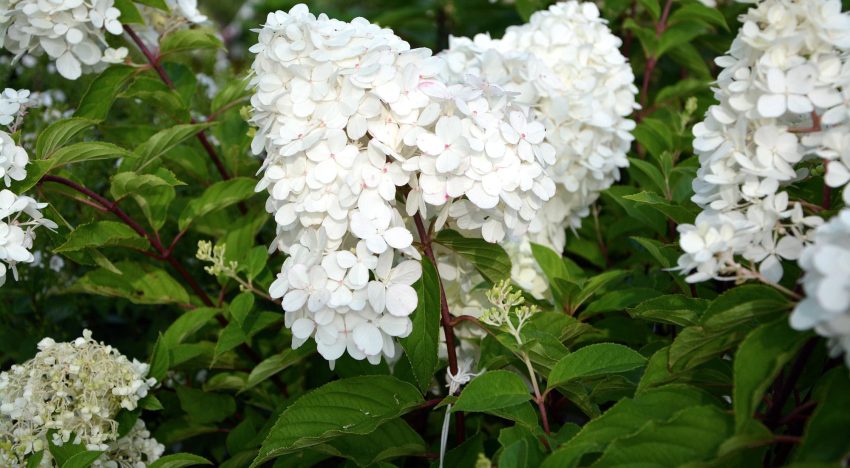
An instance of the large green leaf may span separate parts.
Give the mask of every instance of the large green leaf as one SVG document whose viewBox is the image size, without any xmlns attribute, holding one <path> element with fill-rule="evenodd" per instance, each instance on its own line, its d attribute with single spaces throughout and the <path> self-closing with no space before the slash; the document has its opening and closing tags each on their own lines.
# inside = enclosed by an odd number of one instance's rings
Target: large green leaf
<svg viewBox="0 0 850 468">
<path fill-rule="evenodd" d="M 637 306 L 628 310 L 628 313 L 633 317 L 656 322 L 682 326 L 696 325 L 709 304 L 709 301 L 702 299 L 691 298 L 681 295 L 667 295 L 653 298 L 641 303 Z"/>
<path fill-rule="evenodd" d="M 185 304 L 190 303 L 189 296 L 180 283 L 175 280 L 164 270 L 147 265 L 126 261 L 114 264 L 121 273 L 117 274 L 102 268 L 88 272 L 82 277 L 70 288 L 70 292 L 79 292 L 124 298 L 134 303 L 141 304 L 166 304 L 170 303 Z"/>
<path fill-rule="evenodd" d="M 850 411 L 850 376 L 847 369 L 843 365 L 832 370 L 821 379 L 813 394 L 813 400 L 818 402 L 818 406 L 810 418 L 806 426 L 801 443 L 794 454 L 793 461 L 801 463 L 828 462 L 843 465 L 850 454 Z"/>
<path fill-rule="evenodd" d="M 787 362 L 792 359 L 803 344 L 809 338 L 808 334 L 801 333 L 790 328 L 786 317 L 780 317 L 774 321 L 760 326 L 748 334 L 739 347 L 734 359 L 734 381 L 733 404 L 735 415 L 736 427 L 742 427 L 752 417 L 762 399 L 765 392 Z"/>
<path fill-rule="evenodd" d="M 466 238 L 453 230 L 443 230 L 437 235 L 435 242 L 453 251 L 472 263 L 485 279 L 493 283 L 510 278 L 511 266 L 511 260 L 502 247 L 496 244 L 491 244 L 480 238 Z"/>
<path fill-rule="evenodd" d="M 555 366 L 549 374 L 548 387 L 551 388 L 578 379 L 605 375 L 629 371 L 645 365 L 646 359 L 640 353 L 620 344 L 610 343 L 600 343 L 584 347 L 562 358 Z"/>
<path fill-rule="evenodd" d="M 62 147 L 51 153 L 50 158 L 46 160 L 51 162 L 51 168 L 54 168 L 69 164 L 92 161 L 130 157 L 131 153 L 124 149 L 111 143 L 101 142 L 81 142 Z"/>
<path fill-rule="evenodd" d="M 360 467 L 372 466 L 386 460 L 398 457 L 416 455 L 426 452 L 426 444 L 420 435 L 401 419 L 393 419 L 380 426 L 374 431 L 365 435 L 349 435 L 336 438 L 325 444 L 315 446 L 313 449 L 335 456 L 352 460 Z"/>
<path fill-rule="evenodd" d="M 54 151 L 63 146 L 74 137 L 83 131 L 95 125 L 97 121 L 92 119 L 77 117 L 65 119 L 55 122 L 42 131 L 39 135 L 36 142 L 36 159 L 45 159 L 50 158 Z"/>
<path fill-rule="evenodd" d="M 252 388 L 276 374 L 301 361 L 308 355 L 312 353 L 314 349 L 306 345 L 296 349 L 289 349 L 268 358 L 259 363 L 251 372 L 242 391 L 244 391 Z"/>
<path fill-rule="evenodd" d="M 179 218 L 179 229 L 184 229 L 197 218 L 212 212 L 239 203 L 249 198 L 254 194 L 255 180 L 251 178 L 246 178 L 242 177 L 218 182 L 208 187 L 203 194 L 198 197 L 191 200 L 186 206 Z"/>
<path fill-rule="evenodd" d="M 125 65 L 112 65 L 95 78 L 82 98 L 74 116 L 100 121 L 106 118 L 114 101 L 121 91 L 131 80 L 137 71 L 133 67 Z"/>
<path fill-rule="evenodd" d="M 198 389 L 181 386 L 176 389 L 181 408 L 185 411 L 193 422 L 200 424 L 216 423 L 224 420 L 236 412 L 236 403 L 234 398 L 230 395 L 222 393 L 208 392 Z"/>
<path fill-rule="evenodd" d="M 215 49 L 222 47 L 222 43 L 211 31 L 203 29 L 182 29 L 170 33 L 161 40 L 160 46 L 161 54 L 165 55 L 190 50 Z"/>
<path fill-rule="evenodd" d="M 65 242 L 53 250 L 57 253 L 71 252 L 93 247 L 120 246 L 143 249 L 148 245 L 148 241 L 124 223 L 113 221 L 99 221 L 79 226 L 69 234 Z"/>
<path fill-rule="evenodd" d="M 331 382 L 302 396 L 284 411 L 268 434 L 252 466 L 258 466 L 269 460 L 281 455 L 328 442 L 341 435 L 352 434 L 364 435 L 373 432 L 381 425 L 404 414 L 422 403 L 422 396 L 416 387 L 390 376 L 372 375 L 345 379 Z"/>
<path fill-rule="evenodd" d="M 146 141 L 137 147 L 134 151 L 137 160 L 135 170 L 139 170 L 158 160 L 164 154 L 186 140 L 193 137 L 201 131 L 211 126 L 214 123 L 208 123 L 175 125 L 157 132 Z"/>
<path fill-rule="evenodd" d="M 164 168 L 159 168 L 154 174 L 142 174 L 135 172 L 122 172 L 115 174 L 112 178 L 110 191 L 114 199 L 118 201 L 126 197 L 132 198 L 139 207 L 154 230 L 158 231 L 165 224 L 169 208 L 176 195 L 175 186 L 185 185 L 172 173 Z"/>
<path fill-rule="evenodd" d="M 413 329 L 410 335 L 400 340 L 400 343 L 405 350 L 405 354 L 410 363 L 415 378 L 420 389 L 424 392 L 431 387 L 432 379 L 438 364 L 439 330 L 441 318 L 440 287 L 436 269 L 426 257 L 422 259 L 422 277 L 414 286 L 417 291 L 418 299 L 417 310 L 412 314 Z"/>
<path fill-rule="evenodd" d="M 659 420 L 649 422 L 635 434 L 613 441 L 606 449 L 593 466 L 603 467 L 618 466 L 677 466 L 713 458 L 722 442 L 733 433 L 733 418 L 715 406 L 703 405 L 683 409 L 667 421 Z"/>
<path fill-rule="evenodd" d="M 475 378 L 464 387 L 457 401 L 453 406 L 452 411 L 481 412 L 513 407 L 529 400 L 531 396 L 527 386 L 517 374 L 503 370 L 488 371 Z"/>
<path fill-rule="evenodd" d="M 603 452 L 614 440 L 636 433 L 649 421 L 664 421 L 670 418 L 677 412 L 686 408 L 709 404 L 715 401 L 710 395 L 696 388 L 683 385 L 669 385 L 649 390 L 638 396 L 621 400 L 599 417 L 590 421 L 576 435 L 547 458 L 542 466 L 546 468 L 559 468 L 575 466 L 584 454 Z"/>
<path fill-rule="evenodd" d="M 190 466 L 203 465 L 209 465 L 213 464 L 209 460 L 197 455 L 186 453 L 178 453 L 176 454 L 166 455 L 153 462 L 149 466 L 149 468 L 182 468 Z"/>
</svg>

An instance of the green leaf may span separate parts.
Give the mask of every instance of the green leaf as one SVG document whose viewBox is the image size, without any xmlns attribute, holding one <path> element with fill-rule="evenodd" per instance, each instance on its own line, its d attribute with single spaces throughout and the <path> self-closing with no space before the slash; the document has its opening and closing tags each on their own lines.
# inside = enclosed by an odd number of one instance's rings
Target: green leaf
<svg viewBox="0 0 850 468">
<path fill-rule="evenodd" d="M 622 278 L 626 272 L 619 270 L 610 270 L 584 280 L 577 284 L 578 288 L 567 292 L 566 304 L 571 310 L 575 311 L 589 299 L 595 295 L 599 290 L 616 281 Z"/>
<path fill-rule="evenodd" d="M 184 229 L 188 226 L 197 218 L 218 210 L 228 207 L 243 201 L 254 195 L 255 180 L 251 178 L 241 177 L 215 183 L 207 188 L 202 195 L 191 200 L 182 212 L 179 219 L 179 226 L 180 230 Z"/>
<path fill-rule="evenodd" d="M 716 453 L 720 445 L 733 431 L 733 422 L 731 417 L 715 406 L 706 405 L 683 409 L 667 421 L 650 421 L 635 434 L 614 441 L 609 445 L 595 464 L 599 466 L 678 466 L 712 458 Z"/>
<path fill-rule="evenodd" d="M 758 325 L 758 321 L 768 320 L 781 314 L 790 308 L 791 302 L 774 288 L 760 285 L 742 285 L 734 288 L 717 297 L 702 315 L 699 324 L 687 327 L 677 335 L 669 350 L 669 368 L 675 372 L 680 372 L 694 367 L 726 352 L 738 344 L 751 329 Z"/>
<path fill-rule="evenodd" d="M 44 456 L 44 450 L 39 451 L 34 453 L 29 456 L 26 460 L 27 461 L 26 468 L 39 468 L 39 467 Z"/>
<path fill-rule="evenodd" d="M 208 122 L 197 124 L 187 124 L 177 125 L 167 128 L 156 133 L 134 150 L 134 153 L 137 159 L 134 170 L 139 170 L 156 161 L 164 154 L 181 143 L 193 137 L 197 134 L 205 129 L 210 127 L 213 123 Z"/>
<path fill-rule="evenodd" d="M 656 94 L 654 102 L 657 104 L 676 98 L 685 98 L 695 95 L 697 92 L 709 89 L 709 82 L 702 80 L 691 78 L 686 78 L 663 88 Z"/>
<path fill-rule="evenodd" d="M 156 8 L 169 13 L 170 10 L 165 0 L 133 0 L 138 3 Z"/>
<path fill-rule="evenodd" d="M 137 304 L 167 304 L 171 303 L 188 304 L 190 300 L 188 295 L 179 282 L 175 280 L 164 270 L 150 266 L 127 261 L 123 261 L 115 264 L 122 274 L 117 274 L 102 268 L 88 272 L 75 283 L 68 291 L 73 292 L 81 292 L 106 296 L 121 297 Z"/>
<path fill-rule="evenodd" d="M 683 66 L 687 69 L 699 79 L 708 80 L 712 80 L 712 74 L 706 63 L 707 61 L 693 44 L 687 43 L 682 43 L 668 50 L 668 56 L 678 64 Z"/>
<path fill-rule="evenodd" d="M 97 121 L 105 120 L 114 101 L 124 88 L 135 75 L 136 70 L 130 66 L 122 65 L 112 65 L 95 78 L 91 83 L 88 89 L 81 99 L 74 116 L 91 119 Z"/>
<path fill-rule="evenodd" d="M 511 259 L 501 246 L 489 243 L 479 238 L 466 238 L 455 231 L 449 230 L 444 230 L 439 233 L 434 241 L 453 251 L 472 263 L 486 280 L 494 284 L 501 280 L 510 279 Z"/>
<path fill-rule="evenodd" d="M 666 295 L 647 300 L 635 307 L 628 310 L 629 315 L 633 317 L 655 322 L 670 324 L 684 327 L 697 324 L 701 316 L 708 306 L 710 301 L 702 299 L 690 298 L 683 295 Z"/>
<path fill-rule="evenodd" d="M 566 280 L 577 279 L 583 276 L 583 272 L 575 265 L 567 262 L 560 254 L 545 246 L 534 243 L 530 243 L 532 254 L 546 277 L 552 291 L 555 304 L 561 307 L 566 303 L 566 295 L 569 293 L 563 289 L 557 279 L 562 279 Z"/>
<path fill-rule="evenodd" d="M 186 185 L 175 177 L 173 173 L 164 168 L 158 168 L 155 174 L 140 174 L 136 172 L 120 172 L 112 177 L 110 192 L 117 202 L 128 196 L 133 199 L 139 207 L 151 226 L 156 231 L 162 228 L 167 218 L 169 208 L 176 196 L 175 186 Z"/>
<path fill-rule="evenodd" d="M 81 451 L 68 458 L 65 462 L 61 464 L 61 468 L 88 468 L 99 458 L 103 455 L 104 451 Z"/>
<path fill-rule="evenodd" d="M 735 415 L 736 427 L 743 427 L 752 417 L 762 399 L 765 392 L 787 362 L 791 360 L 810 335 L 801 333 L 790 328 L 786 317 L 780 317 L 774 321 L 760 326 L 748 334 L 739 346 L 734 358 L 734 381 L 733 404 Z"/>
<path fill-rule="evenodd" d="M 625 346 L 613 343 L 601 343 L 589 345 L 566 356 L 559 361 L 549 374 L 548 388 L 552 388 L 573 380 L 629 371 L 646 365 L 646 359 L 639 353 Z"/>
<path fill-rule="evenodd" d="M 669 18 L 669 24 L 674 24 L 682 22 L 695 21 L 701 22 L 707 25 L 713 26 L 717 26 L 729 32 L 729 27 L 721 11 L 716 8 L 711 8 L 699 3 L 694 2 L 682 6 L 675 11 Z"/>
<path fill-rule="evenodd" d="M 331 382 L 302 396 L 284 411 L 270 431 L 252 465 L 256 467 L 278 456 L 327 442 L 341 435 L 352 434 L 364 435 L 375 431 L 379 426 L 404 414 L 423 402 L 418 388 L 390 376 L 372 375 L 349 378 Z"/>
<path fill-rule="evenodd" d="M 132 0 L 115 0 L 114 5 L 120 12 L 120 20 L 122 24 L 140 24 L 144 25 L 144 19 Z"/>
<path fill-rule="evenodd" d="M 160 43 L 161 54 L 164 55 L 190 50 L 211 49 L 217 49 L 223 46 L 221 42 L 211 31 L 202 29 L 182 29 L 170 33 L 163 38 Z"/>
<path fill-rule="evenodd" d="M 167 455 L 160 458 L 149 465 L 149 468 L 180 468 L 199 465 L 212 465 L 212 463 L 207 459 L 197 455 L 186 453 L 179 453 L 175 454 Z"/>
<path fill-rule="evenodd" d="M 47 159 L 58 149 L 63 146 L 81 132 L 95 125 L 97 121 L 92 119 L 77 117 L 60 120 L 50 125 L 39 134 L 36 143 L 36 159 Z"/>
<path fill-rule="evenodd" d="M 521 378 L 515 373 L 503 370 L 496 370 L 487 372 L 475 378 L 464 387 L 457 401 L 453 406 L 452 411 L 482 412 L 512 407 L 524 402 L 531 398 L 528 388 Z"/>
<path fill-rule="evenodd" d="M 176 389 L 181 408 L 188 414 L 192 421 L 199 424 L 216 423 L 224 420 L 236 412 L 236 403 L 232 395 L 220 393 L 206 392 L 202 390 L 181 386 Z"/>
<path fill-rule="evenodd" d="M 113 144 L 104 142 L 81 142 L 61 147 L 53 153 L 48 161 L 52 161 L 52 168 L 74 163 L 130 157 L 131 153 L 124 149 Z"/>
<path fill-rule="evenodd" d="M 587 423 L 576 435 L 545 460 L 542 467 L 551 468 L 574 466 L 585 454 L 602 452 L 615 440 L 636 433 L 649 421 L 663 421 L 668 419 L 680 410 L 700 405 L 704 405 L 715 402 L 708 393 L 696 388 L 683 385 L 669 385 L 649 390 L 633 398 L 625 398 L 618 402 L 603 414 Z"/>
<path fill-rule="evenodd" d="M 171 349 L 180 344 L 207 324 L 220 312 L 218 309 L 210 308 L 197 308 L 185 312 L 172 323 L 166 330 L 162 337 L 163 344 L 167 349 Z"/>
<path fill-rule="evenodd" d="M 225 106 L 229 107 L 251 95 L 251 91 L 247 88 L 248 80 L 232 80 L 213 98 L 210 108 L 212 113 L 218 113 L 222 111 Z"/>
<path fill-rule="evenodd" d="M 260 363 L 252 370 L 244 387 L 241 391 L 245 391 L 252 388 L 287 368 L 299 362 L 314 350 L 306 345 L 296 349 L 288 349 L 276 355 L 271 356 Z"/>
<path fill-rule="evenodd" d="M 79 226 L 68 234 L 67 240 L 53 251 L 57 253 L 75 251 L 91 247 L 122 246 L 143 249 L 148 245 L 148 241 L 124 223 L 113 221 L 99 221 Z"/>
<path fill-rule="evenodd" d="M 315 446 L 313 449 L 335 456 L 352 460 L 360 467 L 372 466 L 383 461 L 398 457 L 417 455 L 426 452 L 426 446 L 421 436 L 401 419 L 393 419 L 380 426 L 374 431 L 365 435 L 351 435 L 339 437 L 321 445 Z"/>
<path fill-rule="evenodd" d="M 653 20 L 657 21 L 660 17 L 661 13 L 661 7 L 658 0 L 639 0 L 639 2 L 650 14 Z"/>
<path fill-rule="evenodd" d="M 623 28 L 632 32 L 638 39 L 644 51 L 644 55 L 647 57 L 654 57 L 658 46 L 658 39 L 654 28 L 640 26 L 633 18 L 627 18 L 623 23 Z"/>
<path fill-rule="evenodd" d="M 541 0 L 516 0 L 516 8 L 517 12 L 524 21 L 528 21 L 531 16 L 534 12 L 545 8 L 547 4 Z"/>
<path fill-rule="evenodd" d="M 818 406 L 809 419 L 803 434 L 803 439 L 794 454 L 793 461 L 799 463 L 812 462 L 830 462 L 842 465 L 850 454 L 850 440 L 847 436 L 850 431 L 850 414 L 847 410 L 850 406 L 850 377 L 846 368 L 840 365 L 825 375 L 818 384 L 813 393 L 813 400 L 818 402 Z"/>
<path fill-rule="evenodd" d="M 692 21 L 687 21 L 672 25 L 663 32 L 659 40 L 658 48 L 656 52 L 656 57 L 659 58 L 672 48 L 690 43 L 693 39 L 705 33 L 706 29 L 698 22 Z"/>
<path fill-rule="evenodd" d="M 693 222 L 697 213 L 695 209 L 677 204 L 663 198 L 655 193 L 645 191 L 636 194 L 624 196 L 623 198 L 647 205 L 657 210 L 677 223 L 680 224 Z"/>
<path fill-rule="evenodd" d="M 650 117 L 642 120 L 633 131 L 633 133 L 638 142 L 651 154 L 656 157 L 663 153 L 674 149 L 674 143 L 672 135 L 672 130 L 666 123 L 659 119 Z"/>
<path fill-rule="evenodd" d="M 667 191 L 667 183 L 665 177 L 657 167 L 644 159 L 634 158 L 629 158 L 629 173 L 638 178 L 645 179 L 640 175 L 645 176 L 648 183 L 654 186 L 656 194 L 665 194 Z M 641 187 L 646 187 L 649 185 L 641 180 Z"/>
<path fill-rule="evenodd" d="M 413 329 L 410 335 L 399 340 L 405 351 L 405 356 L 409 361 L 418 386 L 423 393 L 431 387 L 433 376 L 438 364 L 439 333 L 441 316 L 440 287 L 436 269 L 427 258 L 422 258 L 422 276 L 414 286 L 417 291 L 418 299 L 417 308 L 412 315 Z"/>
</svg>

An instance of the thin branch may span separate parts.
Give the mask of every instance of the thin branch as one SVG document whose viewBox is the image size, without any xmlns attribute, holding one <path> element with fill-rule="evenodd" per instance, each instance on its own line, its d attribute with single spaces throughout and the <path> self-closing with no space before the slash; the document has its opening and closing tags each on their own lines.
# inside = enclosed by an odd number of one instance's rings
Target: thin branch
<svg viewBox="0 0 850 468">
<path fill-rule="evenodd" d="M 160 57 L 149 49 L 144 42 L 129 25 L 124 25 L 124 29 L 143 54 L 151 66 L 165 84 L 172 90 L 176 89 L 175 85 L 160 62 Z M 227 180 L 232 179 L 218 154 L 208 139 L 204 130 L 200 130 L 196 135 L 201 144 L 216 167 L 223 180 Z M 198 122 L 193 118 L 189 121 L 193 124 Z"/>
<path fill-rule="evenodd" d="M 440 290 L 441 316 L 441 324 L 445 335 L 449 365 L 449 369 L 452 375 L 458 375 L 458 365 L 455 344 L 455 337 L 452 325 L 452 321 L 442 280 L 438 272 L 437 277 Z M 432 248 L 432 239 L 422 220 L 420 213 L 417 212 L 414 216 L 414 222 L 425 254 L 436 268 L 438 264 Z M 462 412 L 455 413 L 456 419 L 456 428 L 458 443 L 462 442 L 465 437 L 465 426 L 464 417 Z"/>
<path fill-rule="evenodd" d="M 643 79 L 640 96 L 640 103 L 643 108 L 648 104 L 648 95 L 651 78 L 658 61 L 657 57 L 653 55 L 648 57 L 644 71 Z M 672 0 L 667 0 L 660 18 L 656 26 L 656 38 L 660 38 L 667 28 L 667 22 L 673 2 Z M 639 123 L 644 114 L 640 112 L 636 115 L 636 119 Z"/>
</svg>

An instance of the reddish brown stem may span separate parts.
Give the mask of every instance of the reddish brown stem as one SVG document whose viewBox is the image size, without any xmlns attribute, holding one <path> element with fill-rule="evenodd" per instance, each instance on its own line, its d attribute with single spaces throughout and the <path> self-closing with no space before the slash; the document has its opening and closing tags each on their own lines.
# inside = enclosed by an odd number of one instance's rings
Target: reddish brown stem
<svg viewBox="0 0 850 468">
<path fill-rule="evenodd" d="M 657 64 L 657 57 L 651 56 L 647 58 L 647 62 L 644 71 L 640 100 L 641 106 L 645 107 L 648 101 L 648 97 L 649 87 L 652 75 Z M 667 28 L 667 23 L 672 5 L 672 0 L 667 0 L 660 18 L 656 26 L 656 38 L 660 38 Z M 638 113 L 635 120 L 639 121 L 642 119 L 644 113 Z"/>
<path fill-rule="evenodd" d="M 176 88 L 166 71 L 161 65 L 159 56 L 155 54 L 147 47 L 143 41 L 129 25 L 124 25 L 124 30 L 141 51 L 150 65 L 168 87 L 173 90 Z M 218 154 L 210 142 L 204 130 L 201 130 L 195 135 L 216 167 L 222 179 L 229 180 L 231 177 Z M 193 125 L 196 121 L 193 117 L 190 121 Z"/>
<path fill-rule="evenodd" d="M 440 290 L 441 316 L 441 324 L 445 335 L 449 365 L 449 369 L 452 375 L 458 375 L 458 366 L 455 345 L 455 337 L 452 326 L 452 318 L 450 313 L 444 288 L 438 272 L 437 277 Z M 432 240 L 428 230 L 427 230 L 418 211 L 414 216 L 414 221 L 424 253 L 437 269 L 437 261 L 432 248 Z M 465 439 L 465 428 L 464 417 L 462 412 L 455 413 L 456 421 L 457 442 L 460 443 Z"/>
</svg>

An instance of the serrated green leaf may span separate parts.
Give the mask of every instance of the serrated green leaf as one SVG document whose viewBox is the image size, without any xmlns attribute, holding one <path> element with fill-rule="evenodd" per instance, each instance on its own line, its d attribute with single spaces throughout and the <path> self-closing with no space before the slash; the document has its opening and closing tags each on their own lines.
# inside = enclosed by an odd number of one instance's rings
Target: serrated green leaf
<svg viewBox="0 0 850 468">
<path fill-rule="evenodd" d="M 809 338 L 808 334 L 800 333 L 790 328 L 786 317 L 780 317 L 774 321 L 760 326 L 748 334 L 739 346 L 734 358 L 734 379 L 733 406 L 735 415 L 736 427 L 742 428 L 752 417 L 762 399 L 765 392 L 787 362 L 791 360 L 803 344 Z"/>
<path fill-rule="evenodd" d="M 53 250 L 57 253 L 76 251 L 92 247 L 121 246 L 143 249 L 148 245 L 148 241 L 124 223 L 112 221 L 100 221 L 79 226 L 69 234 L 65 242 Z"/>
<path fill-rule="evenodd" d="M 656 322 L 676 325 L 681 326 L 688 326 L 697 324 L 701 316 L 707 308 L 710 302 L 704 299 L 690 298 L 683 295 L 667 295 L 650 299 L 641 303 L 637 306 L 628 310 L 629 315 L 633 317 Z"/>
<path fill-rule="evenodd" d="M 494 284 L 503 279 L 510 279 L 511 262 L 510 258 L 501 246 L 489 243 L 479 238 L 466 238 L 455 231 L 449 230 L 442 230 L 433 241 L 438 243 L 460 255 L 472 263 L 485 279 Z"/>
<path fill-rule="evenodd" d="M 242 177 L 218 182 L 209 187 L 198 197 L 191 200 L 182 212 L 179 219 L 179 227 L 182 231 L 197 218 L 226 207 L 234 205 L 247 199 L 254 195 L 254 189 L 256 182 L 254 179 Z"/>
<path fill-rule="evenodd" d="M 274 375 L 299 362 L 314 351 L 306 345 L 296 349 L 288 349 L 278 354 L 272 356 L 264 360 L 255 367 L 251 372 L 244 387 L 241 391 L 246 391 L 260 384 Z"/>
<path fill-rule="evenodd" d="M 48 160 L 52 162 L 52 167 L 54 168 L 69 164 L 76 163 L 130 157 L 131 153 L 123 148 L 110 143 L 102 142 L 81 142 L 61 147 L 53 152 Z"/>
<path fill-rule="evenodd" d="M 562 358 L 549 373 L 548 388 L 552 388 L 573 380 L 629 371 L 646 365 L 646 359 L 640 353 L 620 344 L 610 343 L 599 343 L 584 347 Z"/>
<path fill-rule="evenodd" d="M 120 172 L 112 177 L 110 190 L 113 198 L 117 201 L 129 196 L 134 200 L 141 210 L 148 222 L 155 231 L 159 231 L 165 223 L 168 214 L 168 210 L 176 195 L 175 186 L 185 185 L 182 181 L 177 180 L 173 173 L 164 168 L 160 168 L 153 174 L 140 174 L 136 172 Z"/>
<path fill-rule="evenodd" d="M 144 24 L 144 19 L 132 0 L 114 0 L 114 7 L 120 11 L 120 20 L 122 24 Z"/>
<path fill-rule="evenodd" d="M 63 146 L 77 135 L 87 129 L 95 125 L 97 121 L 92 119 L 77 117 L 65 119 L 54 122 L 41 132 L 40 132 L 36 142 L 36 159 L 48 159 L 55 151 Z"/>
<path fill-rule="evenodd" d="M 182 29 L 170 33 L 163 38 L 160 43 L 161 54 L 164 55 L 190 50 L 217 49 L 222 47 L 221 41 L 210 31 L 202 29 Z"/>
<path fill-rule="evenodd" d="M 412 371 L 420 390 L 424 392 L 431 387 L 433 376 L 438 364 L 439 333 L 441 316 L 440 287 L 436 269 L 427 258 L 422 258 L 422 276 L 414 286 L 417 292 L 418 300 L 417 307 L 411 318 L 413 322 L 413 329 L 410 335 L 399 340 L 411 365 Z"/>
<path fill-rule="evenodd" d="M 100 121 L 105 120 L 113 103 L 122 90 L 131 80 L 135 76 L 136 70 L 132 67 L 125 65 L 112 65 L 95 78 L 91 83 L 88 89 L 81 99 L 74 116 Z"/>
<path fill-rule="evenodd" d="M 79 292 L 124 298 L 134 303 L 141 304 L 167 304 L 171 303 L 188 304 L 190 300 L 188 295 L 180 283 L 175 280 L 164 270 L 150 266 L 127 261 L 123 261 L 115 264 L 122 274 L 117 274 L 104 269 L 90 271 L 78 280 L 68 291 L 73 292 Z"/>
<path fill-rule="evenodd" d="M 153 135 L 146 141 L 137 147 L 134 151 L 136 162 L 134 170 L 138 171 L 156 161 L 164 154 L 173 148 L 207 128 L 214 124 L 207 121 L 207 123 L 176 125 L 162 130 Z"/>
<path fill-rule="evenodd" d="M 683 5 L 673 12 L 669 19 L 669 24 L 674 24 L 684 22 L 698 21 L 711 26 L 717 26 L 727 31 L 730 30 L 722 13 L 716 8 L 709 7 L 700 3 L 695 2 Z"/>
<path fill-rule="evenodd" d="M 418 388 L 390 376 L 370 375 L 333 381 L 304 395 L 285 410 L 270 431 L 252 465 L 254 467 L 281 455 L 328 442 L 341 435 L 352 434 L 364 435 L 375 431 L 379 426 L 404 414 L 423 402 Z"/>
<path fill-rule="evenodd" d="M 336 438 L 325 444 L 315 446 L 313 449 L 335 456 L 352 460 L 360 467 L 372 466 L 383 461 L 398 457 L 420 454 L 426 451 L 425 443 L 420 435 L 401 419 L 394 419 L 380 426 L 374 431 L 365 435 L 349 435 Z"/>
<path fill-rule="evenodd" d="M 710 459 L 715 455 L 721 443 L 732 434 L 734 425 L 731 417 L 715 406 L 705 405 L 683 409 L 667 421 L 651 421 L 635 434 L 613 441 L 605 450 L 594 466 L 676 466 Z"/>
<path fill-rule="evenodd" d="M 176 389 L 182 410 L 186 412 L 192 421 L 199 424 L 204 424 L 221 422 L 236 412 L 236 403 L 234 398 L 230 395 L 222 393 L 206 392 L 202 390 L 181 386 Z"/>
<path fill-rule="evenodd" d="M 645 191 L 636 194 L 624 196 L 623 198 L 652 207 L 679 224 L 690 223 L 696 218 L 697 210 L 691 207 L 679 205 L 663 198 L 657 194 Z"/>
<path fill-rule="evenodd" d="M 61 468 L 88 468 L 105 452 L 99 451 L 82 451 L 73 455 L 61 464 Z"/>
<path fill-rule="evenodd" d="M 807 463 L 826 462 L 843 464 L 850 455 L 850 440 L 847 436 L 850 431 L 850 414 L 847 410 L 850 406 L 850 377 L 847 370 L 844 366 L 839 366 L 828 373 L 821 379 L 813 393 L 813 400 L 819 402 L 817 407 L 807 422 L 802 441 L 793 455 L 793 462 L 798 463 Z"/>
<path fill-rule="evenodd" d="M 185 312 L 172 323 L 166 330 L 162 337 L 163 345 L 168 349 L 173 348 L 187 339 L 211 321 L 214 317 L 220 313 L 219 309 L 211 308 L 197 308 Z"/>
<path fill-rule="evenodd" d="M 681 409 L 713 403 L 713 399 L 708 393 L 696 388 L 683 385 L 669 385 L 649 390 L 632 398 L 626 398 L 618 402 L 599 417 L 588 422 L 577 434 L 545 460 L 541 467 L 546 468 L 558 468 L 576 465 L 583 455 L 593 453 L 600 453 L 614 441 L 638 432 L 648 421 L 663 421 L 668 419 Z"/>
<path fill-rule="evenodd" d="M 186 453 L 178 453 L 176 454 L 166 455 L 153 462 L 149 466 L 149 468 L 180 468 L 199 465 L 212 465 L 212 463 L 207 459 L 197 455 Z"/>
<path fill-rule="evenodd" d="M 452 411 L 483 412 L 512 407 L 529 400 L 531 396 L 526 385 L 520 377 L 515 373 L 503 370 L 487 371 L 475 378 L 464 387 L 457 401 L 452 407 Z"/>
</svg>

